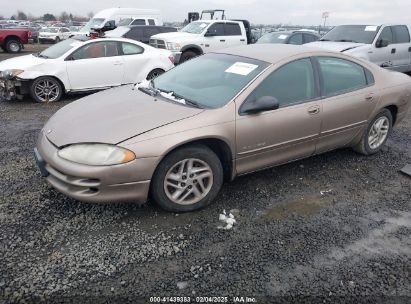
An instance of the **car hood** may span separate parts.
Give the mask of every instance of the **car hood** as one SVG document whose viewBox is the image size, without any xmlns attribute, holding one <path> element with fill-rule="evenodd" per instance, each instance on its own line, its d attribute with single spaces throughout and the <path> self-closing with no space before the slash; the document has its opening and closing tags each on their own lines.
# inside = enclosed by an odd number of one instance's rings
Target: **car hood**
<svg viewBox="0 0 411 304">
<path fill-rule="evenodd" d="M 172 32 L 168 33 L 163 33 L 152 36 L 151 39 L 163 39 L 169 41 L 174 41 L 180 39 L 193 39 L 191 38 L 196 37 L 200 34 L 196 34 L 181 32 Z"/>
<path fill-rule="evenodd" d="M 126 85 L 94 94 L 78 100 L 66 106 L 55 113 L 47 123 L 43 129 L 48 139 L 55 145 L 59 147 L 77 143 L 98 143 L 117 144 L 136 136 L 162 126 L 199 114 L 205 110 L 188 107 L 163 100 L 162 98 L 156 99 L 136 89 L 134 91 L 132 85 Z"/>
<path fill-rule="evenodd" d="M 306 44 L 305 46 L 316 47 L 321 48 L 332 51 L 339 52 L 343 52 L 359 47 L 366 45 L 366 44 L 361 43 L 345 42 L 323 41 L 316 41 L 318 42 L 314 42 Z"/>
<path fill-rule="evenodd" d="M 46 36 L 44 37 L 51 36 L 55 36 L 59 34 L 57 33 L 43 32 L 39 32 L 40 37 L 41 36 Z"/>
<path fill-rule="evenodd" d="M 42 64 L 47 61 L 47 59 L 41 58 L 31 55 L 23 55 L 25 56 L 21 56 L 5 60 L 0 62 L 0 71 L 3 71 L 9 69 L 18 69 L 25 70 L 29 68 L 33 67 L 37 65 Z"/>
</svg>

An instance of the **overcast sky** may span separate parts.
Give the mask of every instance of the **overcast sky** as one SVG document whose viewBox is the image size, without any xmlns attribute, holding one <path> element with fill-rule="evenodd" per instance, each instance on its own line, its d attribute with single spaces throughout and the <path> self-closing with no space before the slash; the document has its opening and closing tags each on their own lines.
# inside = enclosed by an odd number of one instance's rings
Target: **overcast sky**
<svg viewBox="0 0 411 304">
<path fill-rule="evenodd" d="M 321 21 L 321 15 L 324 10 L 330 12 L 330 17 L 328 23 L 334 25 L 352 23 L 362 24 L 389 23 L 404 23 L 411 24 L 411 0 L 281 0 L 178 0 L 45 0 L 0 0 L 0 14 L 7 18 L 19 10 L 36 15 L 47 13 L 59 14 L 63 11 L 77 15 L 86 15 L 90 12 L 97 12 L 105 8 L 115 7 L 160 8 L 165 21 L 183 21 L 189 11 L 200 11 L 204 9 L 224 8 L 228 18 L 248 19 L 253 23 L 264 23 L 268 24 L 285 23 L 307 25 L 318 25 Z"/>
</svg>

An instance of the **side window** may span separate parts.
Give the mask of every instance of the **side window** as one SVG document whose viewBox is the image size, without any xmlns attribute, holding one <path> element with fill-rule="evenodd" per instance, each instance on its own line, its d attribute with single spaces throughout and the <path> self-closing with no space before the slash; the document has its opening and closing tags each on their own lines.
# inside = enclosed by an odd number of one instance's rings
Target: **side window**
<svg viewBox="0 0 411 304">
<path fill-rule="evenodd" d="M 207 32 L 214 34 L 216 36 L 224 36 L 224 24 L 222 23 L 213 23 L 215 24 L 211 25 Z"/>
<path fill-rule="evenodd" d="M 303 37 L 301 33 L 297 33 L 299 34 L 293 34 L 289 39 L 288 44 L 301 45 L 303 44 Z"/>
<path fill-rule="evenodd" d="M 119 55 L 117 46 L 117 42 L 111 41 L 105 41 L 103 42 L 99 42 L 88 44 L 85 46 L 74 52 L 71 57 L 76 60 L 85 59 L 92 59 L 97 58 L 117 56 Z"/>
<path fill-rule="evenodd" d="M 396 39 L 395 38 L 395 43 L 409 43 L 410 41 L 410 37 L 409 32 L 407 26 L 401 25 L 397 26 L 393 26 L 392 28 Z"/>
<path fill-rule="evenodd" d="M 148 24 L 151 25 L 155 25 L 155 23 L 154 19 L 148 19 Z"/>
<path fill-rule="evenodd" d="M 345 93 L 359 89 L 368 85 L 366 72 L 362 66 L 347 60 L 331 57 L 318 57 L 318 60 L 322 74 L 324 89 L 324 96 L 331 96 Z"/>
<path fill-rule="evenodd" d="M 130 24 L 133 25 L 146 25 L 146 23 L 144 19 L 136 19 Z"/>
<path fill-rule="evenodd" d="M 308 43 L 313 42 L 318 40 L 317 36 L 309 34 L 304 34 L 305 42 L 303 43 Z"/>
<path fill-rule="evenodd" d="M 121 42 L 122 51 L 124 55 L 133 55 L 140 54 L 144 52 L 144 49 L 141 47 L 137 45 L 130 43 L 123 42 L 122 44 Z"/>
<path fill-rule="evenodd" d="M 274 97 L 279 101 L 280 107 L 284 107 L 304 102 L 312 99 L 316 97 L 314 75 L 312 64 L 309 58 L 296 60 L 281 67 L 268 76 L 256 89 L 252 94 L 255 99 L 265 96 L 270 96 Z"/>
<path fill-rule="evenodd" d="M 225 27 L 225 35 L 228 36 L 241 36 L 241 29 L 239 25 L 240 24 L 234 23 L 226 23 L 224 27 Z"/>
<path fill-rule="evenodd" d="M 390 26 L 388 26 L 384 28 L 381 33 L 378 40 L 383 40 L 381 39 L 387 40 L 391 45 L 393 42 L 393 35 L 392 30 Z"/>
</svg>

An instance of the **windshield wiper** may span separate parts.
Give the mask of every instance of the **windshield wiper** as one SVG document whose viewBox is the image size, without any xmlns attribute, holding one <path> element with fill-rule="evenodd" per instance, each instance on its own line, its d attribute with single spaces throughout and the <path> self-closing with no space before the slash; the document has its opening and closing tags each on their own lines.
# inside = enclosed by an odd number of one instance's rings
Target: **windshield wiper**
<svg viewBox="0 0 411 304">
<path fill-rule="evenodd" d="M 175 92 L 168 90 L 156 88 L 154 87 L 154 83 L 152 84 L 153 88 L 159 92 L 165 93 L 166 94 L 170 94 L 174 97 L 178 99 L 186 101 L 184 103 L 194 107 L 202 109 L 203 107 L 196 102 L 192 100 L 188 99 L 181 95 L 175 93 Z"/>
<path fill-rule="evenodd" d="M 41 58 L 48 59 L 49 57 L 40 53 L 39 54 L 38 52 L 37 57 Z"/>
<path fill-rule="evenodd" d="M 349 42 L 358 43 L 358 42 L 353 40 L 347 39 L 339 39 L 341 40 L 337 40 L 337 42 Z"/>
</svg>

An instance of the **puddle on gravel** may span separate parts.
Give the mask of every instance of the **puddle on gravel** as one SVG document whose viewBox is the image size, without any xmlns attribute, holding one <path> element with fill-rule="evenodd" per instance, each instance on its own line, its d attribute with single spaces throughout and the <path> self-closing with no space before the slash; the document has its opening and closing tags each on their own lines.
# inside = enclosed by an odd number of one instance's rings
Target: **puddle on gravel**
<svg viewBox="0 0 411 304">
<path fill-rule="evenodd" d="M 263 213 L 263 218 L 269 220 L 280 220 L 286 218 L 292 214 L 295 214 L 303 216 L 310 216 L 320 212 L 323 209 L 332 203 L 331 198 L 325 195 L 324 196 L 318 195 L 308 195 L 295 200 L 273 205 L 266 209 Z"/>
</svg>

